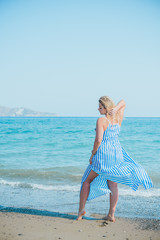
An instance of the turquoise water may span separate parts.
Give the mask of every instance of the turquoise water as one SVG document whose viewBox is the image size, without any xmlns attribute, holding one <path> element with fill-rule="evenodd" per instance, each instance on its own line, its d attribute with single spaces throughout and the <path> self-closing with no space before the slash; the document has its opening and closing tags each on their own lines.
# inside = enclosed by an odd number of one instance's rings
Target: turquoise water
<svg viewBox="0 0 160 240">
<path fill-rule="evenodd" d="M 0 118 L 0 191 L 1 197 L 0 204 L 2 207 L 21 207 L 38 209 L 61 212 L 77 212 L 78 207 L 80 183 L 83 173 L 89 162 L 90 155 L 94 142 L 96 122 L 97 118 L 63 117 L 56 117 L 54 118 Z M 160 178 L 159 170 L 160 156 L 160 118 L 126 118 L 122 124 L 121 131 L 119 138 L 122 145 L 132 158 L 144 167 L 153 181 L 154 187 L 148 190 L 141 189 L 136 192 L 124 186 L 119 184 L 119 201 L 117 207 L 116 215 L 123 217 L 144 217 L 159 218 Z M 108 210 L 109 206 L 109 196 L 104 196 L 87 203 L 86 207 L 88 214 L 95 213 L 105 214 Z"/>
</svg>

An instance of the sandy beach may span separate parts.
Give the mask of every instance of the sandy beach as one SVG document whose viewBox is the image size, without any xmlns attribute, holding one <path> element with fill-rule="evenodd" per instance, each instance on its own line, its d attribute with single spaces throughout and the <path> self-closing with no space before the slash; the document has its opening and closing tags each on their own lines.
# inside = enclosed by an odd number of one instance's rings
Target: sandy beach
<svg viewBox="0 0 160 240">
<path fill-rule="evenodd" d="M 81 221 L 75 221 L 76 215 L 75 213 L 65 214 L 57 214 L 57 216 L 49 216 L 49 213 L 45 214 L 42 210 L 43 215 L 35 214 L 31 214 L 31 211 L 26 214 L 19 212 L 11 211 L 0 211 L 0 240 L 39 240 L 43 239 L 48 240 L 54 239 L 56 240 L 61 239 L 63 240 L 74 239 L 78 240 L 83 239 L 90 239 L 95 240 L 99 239 L 120 240 L 160 240 L 160 220 L 150 219 L 136 219 L 116 218 L 116 222 L 114 223 L 109 222 L 102 220 L 102 216 L 98 215 L 93 215 L 90 217 L 86 217 Z"/>
</svg>

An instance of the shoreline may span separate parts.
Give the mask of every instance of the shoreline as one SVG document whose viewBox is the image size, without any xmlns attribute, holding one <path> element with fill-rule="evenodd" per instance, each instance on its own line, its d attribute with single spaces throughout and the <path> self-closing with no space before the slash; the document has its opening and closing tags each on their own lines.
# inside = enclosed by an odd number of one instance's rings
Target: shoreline
<svg viewBox="0 0 160 240">
<path fill-rule="evenodd" d="M 0 210 L 0 240 L 19 240 L 17 239 L 25 240 L 38 240 L 43 239 L 47 240 L 54 239 L 70 240 L 89 239 L 95 240 L 99 239 L 120 240 L 158 240 L 160 235 L 160 219 L 148 219 L 140 218 L 142 219 L 121 218 L 117 217 L 115 223 L 109 222 L 102 219 L 103 215 L 93 214 L 89 217 L 86 216 L 83 220 L 79 221 L 75 220 L 77 216 L 76 213 L 59 213 L 53 212 L 43 211 L 32 209 L 26 209 L 20 208 L 15 211 L 15 209 L 12 211 L 8 209 Z"/>
<path fill-rule="evenodd" d="M 62 212 L 56 211 L 58 212 L 53 211 L 40 209 L 21 207 L 9 207 L 1 206 L 0 204 L 0 214 L 1 212 L 12 213 L 17 213 L 31 215 L 43 216 L 50 217 L 55 217 L 67 219 L 71 219 L 75 220 L 77 216 L 77 213 L 75 212 Z M 144 220 L 145 221 L 160 221 L 160 217 L 149 217 L 151 218 L 145 217 L 132 217 L 120 216 L 116 216 L 116 218 L 129 220 L 138 221 Z M 83 219 L 88 220 L 98 220 L 102 219 L 105 215 L 106 214 L 98 213 L 86 213 L 86 214 L 83 218 Z M 99 219 L 94 219 L 97 217 Z"/>
</svg>

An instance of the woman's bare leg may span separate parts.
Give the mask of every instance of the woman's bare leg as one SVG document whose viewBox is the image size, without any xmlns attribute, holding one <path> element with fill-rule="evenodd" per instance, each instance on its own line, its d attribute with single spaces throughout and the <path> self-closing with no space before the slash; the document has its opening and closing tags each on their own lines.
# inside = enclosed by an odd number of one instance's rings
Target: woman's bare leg
<svg viewBox="0 0 160 240">
<path fill-rule="evenodd" d="M 93 171 L 92 169 L 91 171 L 85 182 L 83 184 L 80 194 L 79 212 L 77 219 L 77 220 L 81 220 L 83 216 L 86 213 L 84 209 L 85 207 L 86 201 L 88 197 L 90 189 L 90 184 L 94 179 L 94 178 L 98 176 L 98 174 Z"/>
<path fill-rule="evenodd" d="M 115 222 L 115 218 L 114 215 L 116 208 L 116 207 L 118 200 L 118 184 L 115 182 L 111 182 L 113 181 L 108 180 L 109 189 L 110 189 L 112 193 L 110 193 L 110 207 L 108 215 L 105 218 L 105 219 L 111 221 Z"/>
</svg>

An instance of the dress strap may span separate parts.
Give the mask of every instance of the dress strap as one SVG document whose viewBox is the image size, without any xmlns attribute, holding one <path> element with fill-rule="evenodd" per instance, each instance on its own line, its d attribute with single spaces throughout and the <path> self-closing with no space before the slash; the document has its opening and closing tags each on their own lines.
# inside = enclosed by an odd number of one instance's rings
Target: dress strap
<svg viewBox="0 0 160 240">
<path fill-rule="evenodd" d="M 119 125 L 119 114 L 117 117 L 118 123 Z"/>
<path fill-rule="evenodd" d="M 105 116 L 104 118 L 113 126 L 115 124 L 112 124 L 110 120 Z M 119 116 L 118 119 L 117 118 L 118 121 L 118 125 L 119 123 Z"/>
<path fill-rule="evenodd" d="M 105 116 L 104 118 L 111 124 L 110 120 Z"/>
</svg>

